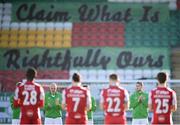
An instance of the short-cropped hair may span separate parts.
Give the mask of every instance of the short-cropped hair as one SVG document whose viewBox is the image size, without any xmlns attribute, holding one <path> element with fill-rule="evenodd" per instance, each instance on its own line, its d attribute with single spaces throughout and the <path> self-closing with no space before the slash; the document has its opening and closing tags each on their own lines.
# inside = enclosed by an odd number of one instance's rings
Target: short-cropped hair
<svg viewBox="0 0 180 125">
<path fill-rule="evenodd" d="M 166 82 L 167 80 L 167 73 L 165 72 L 159 72 L 157 75 L 157 79 L 160 84 L 162 84 Z"/>
<path fill-rule="evenodd" d="M 110 80 L 118 80 L 118 78 L 117 74 L 111 74 L 109 77 Z"/>
<path fill-rule="evenodd" d="M 78 73 L 74 73 L 72 77 L 73 81 L 76 82 L 80 82 L 80 74 Z"/>
</svg>

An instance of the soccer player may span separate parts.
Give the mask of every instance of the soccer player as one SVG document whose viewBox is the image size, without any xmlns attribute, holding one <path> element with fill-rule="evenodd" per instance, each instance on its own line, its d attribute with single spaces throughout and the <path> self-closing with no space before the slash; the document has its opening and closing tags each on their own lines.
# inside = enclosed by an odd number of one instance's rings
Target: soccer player
<svg viewBox="0 0 180 125">
<path fill-rule="evenodd" d="M 152 90 L 151 91 L 149 94 L 149 98 L 148 105 L 149 103 L 149 108 L 153 113 L 152 124 L 173 124 L 172 117 L 172 112 L 175 112 L 177 108 L 177 104 L 176 93 L 171 89 L 167 87 L 167 83 L 168 75 L 164 72 L 160 72 L 157 74 L 158 86 L 158 87 Z"/>
<path fill-rule="evenodd" d="M 126 124 L 126 116 L 125 112 L 129 107 L 129 95 L 127 91 L 123 88 L 119 86 L 119 82 L 118 77 L 116 74 L 111 74 L 109 77 L 109 87 L 104 89 L 101 91 L 100 100 L 100 106 L 104 111 L 105 116 L 104 123 L 105 124 Z"/>
<path fill-rule="evenodd" d="M 48 124 L 46 125 L 51 124 L 58 124 L 62 125 L 63 124 L 62 121 L 62 114 L 61 107 L 62 95 L 58 92 L 57 91 L 57 87 L 56 83 L 52 83 L 50 86 L 50 92 L 47 92 L 45 95 L 45 108 L 44 106 L 45 114 L 45 125 Z"/>
<path fill-rule="evenodd" d="M 96 102 L 94 97 L 92 95 L 91 97 L 91 103 L 92 101 L 91 105 L 92 105 L 91 109 L 87 112 L 88 118 L 88 125 L 93 125 L 94 124 L 93 119 L 93 112 L 95 112 L 96 108 Z M 89 86 L 87 85 L 84 85 L 82 86 L 86 88 L 89 89 Z"/>
<path fill-rule="evenodd" d="M 136 90 L 130 97 L 130 108 L 134 109 L 133 110 L 132 112 L 133 116 L 132 125 L 148 125 L 148 95 L 147 93 L 143 91 L 143 86 L 144 86 L 142 82 L 137 82 L 136 85 Z"/>
<path fill-rule="evenodd" d="M 68 124 L 87 124 L 88 120 L 87 115 L 87 111 L 91 109 L 91 98 L 90 91 L 87 89 L 81 86 L 81 79 L 79 74 L 78 73 L 74 73 L 72 77 L 72 86 L 69 87 L 64 90 L 62 94 L 62 108 L 66 110 L 66 118 L 65 123 Z"/>
<path fill-rule="evenodd" d="M 20 108 L 19 107 L 17 108 L 14 107 L 13 102 L 14 95 L 13 94 L 10 98 L 10 102 L 13 115 L 12 113 L 12 123 L 13 125 L 18 124 L 20 124 L 20 119 L 19 121 L 20 113 Z M 16 87 L 21 86 L 19 85 L 23 83 L 19 82 L 17 84 L 16 82 Z"/>
<path fill-rule="evenodd" d="M 37 73 L 35 69 L 33 68 L 29 68 L 26 73 L 27 82 L 24 83 L 17 87 L 16 87 L 14 99 L 13 105 L 14 103 L 14 107 L 20 107 L 21 112 L 20 123 L 21 124 L 41 124 L 40 108 L 44 106 L 44 91 L 42 87 L 38 84 L 34 82 L 34 78 L 36 77 Z"/>
</svg>

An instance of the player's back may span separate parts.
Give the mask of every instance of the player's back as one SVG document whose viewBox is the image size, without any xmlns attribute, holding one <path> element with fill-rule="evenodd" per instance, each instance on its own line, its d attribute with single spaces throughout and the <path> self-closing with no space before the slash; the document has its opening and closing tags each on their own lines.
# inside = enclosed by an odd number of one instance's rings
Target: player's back
<svg viewBox="0 0 180 125">
<path fill-rule="evenodd" d="M 40 109 L 38 108 L 43 107 L 44 100 L 43 99 L 44 94 L 42 88 L 39 84 L 33 82 L 29 82 L 29 81 L 25 83 L 20 86 L 19 86 L 18 90 L 19 88 L 18 97 L 20 102 L 19 102 L 21 110 L 21 117 L 27 118 L 31 118 L 34 119 L 42 117 L 40 115 Z"/>
<path fill-rule="evenodd" d="M 67 117 L 69 117 L 75 119 L 79 119 L 84 118 L 82 119 L 87 119 L 87 114 L 86 110 L 87 102 L 87 89 L 84 88 L 80 86 L 72 86 L 65 89 L 65 91 L 66 94 L 65 95 L 67 107 L 67 115 L 66 113 Z"/>
<path fill-rule="evenodd" d="M 105 115 L 110 116 L 124 116 L 125 112 L 124 108 L 125 92 L 126 90 L 124 88 L 116 86 L 111 86 L 107 88 L 102 91 L 102 95 L 104 99 L 104 105 Z"/>
<path fill-rule="evenodd" d="M 152 124 L 170 124 L 172 123 L 171 108 L 172 104 L 173 106 L 174 96 L 175 92 L 171 89 L 166 87 L 158 87 L 154 89 L 150 92 L 150 96 L 149 100 L 150 99 L 152 103 L 153 113 Z"/>
</svg>

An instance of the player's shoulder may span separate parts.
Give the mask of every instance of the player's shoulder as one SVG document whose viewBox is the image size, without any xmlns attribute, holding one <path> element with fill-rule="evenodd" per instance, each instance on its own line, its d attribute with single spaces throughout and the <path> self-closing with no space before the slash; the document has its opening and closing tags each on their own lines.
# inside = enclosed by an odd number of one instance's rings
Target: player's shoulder
<svg viewBox="0 0 180 125">
<path fill-rule="evenodd" d="M 176 93 L 174 90 L 168 87 L 166 88 L 169 92 Z"/>
</svg>

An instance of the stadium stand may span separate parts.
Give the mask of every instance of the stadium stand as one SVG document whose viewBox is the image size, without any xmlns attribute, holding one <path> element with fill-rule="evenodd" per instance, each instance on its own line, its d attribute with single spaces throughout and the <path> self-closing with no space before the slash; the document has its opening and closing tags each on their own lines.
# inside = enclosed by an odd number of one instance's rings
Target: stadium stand
<svg viewBox="0 0 180 125">
<path fill-rule="evenodd" d="M 96 10 L 90 9 L 92 3 L 92 5 L 99 2 L 100 5 L 109 4 L 107 11 L 114 12 L 113 7 L 114 5 L 123 4 L 131 6 L 134 5 L 138 5 L 136 9 L 144 5 L 168 5 L 168 19 L 154 23 L 152 22 L 139 22 L 137 21 L 125 22 L 109 20 L 110 21 L 102 21 L 98 19 L 95 21 L 83 21 L 76 19 L 77 14 L 70 9 L 69 13 L 72 14 L 70 20 L 60 21 L 49 20 L 43 19 L 45 20 L 27 19 L 26 21 L 18 20 L 17 15 L 17 6 L 22 3 L 31 4 L 31 0 L 24 1 L 22 0 L 18 0 L 15 2 L 8 0 L 6 1 L 0 0 L 0 78 L 0 82 L 3 87 L 3 92 L 13 92 L 15 87 L 15 82 L 24 80 L 24 71 L 27 67 L 25 66 L 34 66 L 38 68 L 38 79 L 49 79 L 51 80 L 56 79 L 70 81 L 73 73 L 78 71 L 83 77 L 83 82 L 96 81 L 96 84 L 92 83 L 93 95 L 99 95 L 99 88 L 105 87 L 106 85 L 104 81 L 108 81 L 108 75 L 112 73 L 117 73 L 121 80 L 152 80 L 156 78 L 156 74 L 160 71 L 165 70 L 169 73 L 172 79 L 180 79 L 180 59 L 180 49 L 179 51 L 180 43 L 180 10 L 175 10 L 180 8 L 180 0 L 75 0 L 55 0 L 51 1 L 47 0 L 41 1 L 42 0 L 37 0 L 40 9 L 49 4 L 53 4 L 55 8 L 48 8 L 50 11 L 47 17 L 60 8 L 56 8 L 55 4 L 73 4 L 78 5 L 82 3 L 90 5 L 89 10 L 90 8 L 89 16 Z M 169 66 L 165 67 L 158 67 L 154 68 L 148 67 L 140 67 L 136 66 L 128 68 L 111 67 L 109 63 L 106 68 L 98 67 L 94 67 L 86 62 L 86 65 L 79 65 L 75 67 L 73 56 L 77 56 L 77 61 L 82 56 L 83 51 L 73 54 L 73 48 L 80 50 L 84 48 L 97 49 L 101 49 L 105 51 L 101 51 L 104 55 L 109 54 L 114 57 L 117 53 L 110 52 L 114 49 L 124 50 L 128 53 L 131 48 L 134 55 L 140 49 L 144 48 L 143 53 L 149 53 L 152 51 L 146 51 L 147 47 L 153 50 L 156 48 L 160 49 L 164 48 L 170 50 L 162 56 L 170 58 L 169 62 L 164 62 Z M 180 123 L 180 106 L 178 102 L 178 111 L 174 114 L 173 119 L 175 123 Z M 177 92 L 178 100 L 180 100 L 179 84 L 172 84 L 173 89 Z M 123 83 L 124 87 L 127 87 L 130 93 L 134 91 L 133 84 Z M 102 112 L 98 111 L 96 114 L 96 123 L 102 123 L 97 120 L 102 118 Z M 0 96 L 0 100 L 8 100 L 9 94 Z M 4 120 L 0 118 L 0 123 L 10 123 L 11 119 Z M 151 83 L 148 83 L 146 89 L 148 92 L 153 87 Z M 42 64 L 43 60 L 39 61 L 40 58 L 47 59 L 47 64 Z M 124 63 L 129 61 L 130 56 L 124 57 Z M 14 50 L 13 54 L 7 56 L 8 50 Z M 59 54 L 55 58 L 55 51 Z M 130 114 L 128 111 L 128 118 L 131 118 Z M 31 49 L 35 50 L 30 54 Z M 23 13 L 23 18 L 27 11 Z M 68 55 L 69 51 L 73 55 Z M 47 53 L 44 54 L 41 49 Z M 157 57 L 154 53 L 153 57 Z M 94 65 L 98 65 L 97 61 Z M 56 65 L 55 69 L 52 65 Z M 101 59 L 97 58 L 98 62 Z M 113 63 L 118 63 L 113 60 Z M 88 59 L 93 62 L 91 58 Z M 51 60 L 56 59 L 54 62 Z M 100 12 L 101 15 L 104 12 Z M 53 50 L 50 52 L 47 50 Z M 79 62 L 83 63 L 85 62 L 81 61 Z M 38 13 L 45 11 L 43 10 Z M 68 9 L 72 7 L 66 8 L 68 10 Z M 34 55 L 38 53 L 39 55 Z"/>
</svg>

